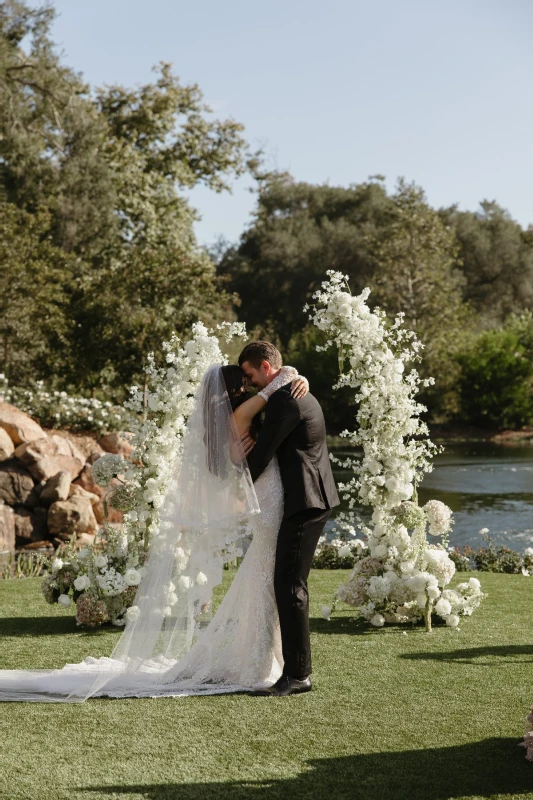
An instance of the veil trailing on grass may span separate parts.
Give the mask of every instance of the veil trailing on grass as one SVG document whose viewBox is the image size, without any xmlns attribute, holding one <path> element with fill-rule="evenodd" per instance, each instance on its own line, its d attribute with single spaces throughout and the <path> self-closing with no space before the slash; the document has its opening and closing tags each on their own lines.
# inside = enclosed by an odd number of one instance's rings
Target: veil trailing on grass
<svg viewBox="0 0 533 800">
<path fill-rule="evenodd" d="M 88 658 L 79 664 L 68 664 L 59 670 L 0 670 L 0 700 L 27 700 L 57 702 L 80 702 L 96 694 L 120 697 L 135 696 L 160 696 L 186 693 L 188 682 L 195 677 L 187 674 L 187 653 L 195 642 L 202 639 L 202 631 L 211 617 L 213 588 L 222 581 L 224 563 L 241 537 L 252 532 L 250 520 L 260 509 L 233 415 L 220 365 L 215 365 L 207 371 L 197 393 L 196 402 L 187 426 L 181 460 L 175 471 L 161 510 L 159 531 L 152 539 L 141 581 L 123 633 L 110 658 Z M 209 643 L 204 658 L 209 661 Z"/>
</svg>

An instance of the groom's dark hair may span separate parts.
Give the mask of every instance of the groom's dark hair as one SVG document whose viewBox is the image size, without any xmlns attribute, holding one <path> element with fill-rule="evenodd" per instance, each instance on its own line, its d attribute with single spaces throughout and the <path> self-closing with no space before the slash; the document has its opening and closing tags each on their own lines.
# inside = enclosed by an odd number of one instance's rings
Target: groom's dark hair
<svg viewBox="0 0 533 800">
<path fill-rule="evenodd" d="M 263 361 L 269 362 L 274 369 L 280 369 L 283 363 L 282 357 L 278 349 L 271 343 L 264 341 L 256 341 L 246 345 L 240 354 L 238 363 L 241 367 L 244 362 L 248 362 L 254 369 L 259 369 Z"/>
</svg>

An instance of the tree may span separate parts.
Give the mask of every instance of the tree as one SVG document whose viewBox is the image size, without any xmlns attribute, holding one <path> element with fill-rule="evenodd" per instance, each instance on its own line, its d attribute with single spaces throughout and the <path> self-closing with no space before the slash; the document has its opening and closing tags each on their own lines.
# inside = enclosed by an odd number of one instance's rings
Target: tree
<svg viewBox="0 0 533 800">
<path fill-rule="evenodd" d="M 232 176 L 242 174 L 250 160 L 239 123 L 214 119 L 197 85 L 183 86 L 167 64 L 159 65 L 155 81 L 133 90 L 119 86 L 102 87 L 93 95 L 77 74 L 60 62 L 49 34 L 54 11 L 47 7 L 32 9 L 20 0 L 0 1 L 0 191 L 6 201 L 33 215 L 46 211 L 48 223 L 43 234 L 60 250 L 77 258 L 69 291 L 72 322 L 70 339 L 55 344 L 67 352 L 58 353 L 64 366 L 59 377 L 65 388 L 88 391 L 103 385 L 120 392 L 137 377 L 147 353 L 176 328 L 182 335 L 198 314 L 213 320 L 224 313 L 229 303 L 210 260 L 196 243 L 193 228 L 195 215 L 181 191 L 203 182 L 216 191 L 227 190 Z"/>
<path fill-rule="evenodd" d="M 422 368 L 422 374 L 437 377 L 436 390 L 428 391 L 424 399 L 431 404 L 433 412 L 446 413 L 453 401 L 451 395 L 458 371 L 454 355 L 462 344 L 471 319 L 470 312 L 462 297 L 464 280 L 457 266 L 458 244 L 452 230 L 445 226 L 437 213 L 426 202 L 423 190 L 401 179 L 392 200 L 394 204 L 394 216 L 390 223 L 368 241 L 373 267 L 373 275 L 370 285 L 373 290 L 373 299 L 393 317 L 401 311 L 405 316 L 405 325 L 415 331 L 424 345 Z"/>
<path fill-rule="evenodd" d="M 494 202 L 482 201 L 480 212 L 460 212 L 456 206 L 439 211 L 442 220 L 453 229 L 459 243 L 459 256 L 466 281 L 464 292 L 465 298 L 482 317 L 486 325 L 500 325 L 509 313 L 533 308 L 533 237 L 511 218 L 507 212 Z"/>
<path fill-rule="evenodd" d="M 511 315 L 502 327 L 481 333 L 468 348 L 456 357 L 461 367 L 461 373 L 459 381 L 461 419 L 474 424 L 491 427 L 517 427 L 533 422 L 533 316 L 530 312 L 522 315 Z"/>
<path fill-rule="evenodd" d="M 69 309 L 69 292 L 75 260 L 55 246 L 49 233 L 50 217 L 46 212 L 28 213 L 9 203 L 0 203 L 0 339 L 2 370 L 11 383 L 23 383 L 61 370 L 65 365 L 59 361 L 59 353 L 65 350 L 71 328 Z"/>
<path fill-rule="evenodd" d="M 258 201 L 252 225 L 244 232 L 238 245 L 227 250 L 220 259 L 219 272 L 228 277 L 228 287 L 242 299 L 237 314 L 251 327 L 257 326 L 261 334 L 277 340 L 283 347 L 307 322 L 303 307 L 324 278 L 326 269 L 337 269 L 349 275 L 353 290 L 360 291 L 368 281 L 370 274 L 366 237 L 386 222 L 390 215 L 392 204 L 379 180 L 344 188 L 325 185 L 318 186 L 297 182 L 288 174 L 258 174 Z"/>
</svg>

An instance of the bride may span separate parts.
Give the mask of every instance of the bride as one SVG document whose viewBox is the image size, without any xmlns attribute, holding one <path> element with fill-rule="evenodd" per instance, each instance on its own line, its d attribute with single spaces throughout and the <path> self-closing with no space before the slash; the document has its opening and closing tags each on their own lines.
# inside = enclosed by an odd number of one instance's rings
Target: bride
<svg viewBox="0 0 533 800">
<path fill-rule="evenodd" d="M 273 582 L 277 534 L 283 514 L 283 490 L 276 458 L 253 484 L 241 441 L 248 434 L 254 436 L 255 420 L 274 392 L 293 381 L 291 393 L 298 398 L 307 392 L 307 382 L 291 367 L 283 367 L 278 375 L 260 394 L 249 396 L 241 367 L 215 365 L 205 372 L 185 434 L 182 457 L 164 501 L 158 534 L 153 538 L 133 607 L 129 609 L 126 627 L 110 658 L 92 658 L 54 670 L 0 670 L 0 701 L 81 702 L 93 696 L 124 697 L 180 696 L 258 690 L 273 685 L 282 674 L 281 638 Z M 214 616 L 210 619 L 213 588 L 222 582 L 224 555 L 246 535 L 253 539 L 239 570 Z"/>
</svg>

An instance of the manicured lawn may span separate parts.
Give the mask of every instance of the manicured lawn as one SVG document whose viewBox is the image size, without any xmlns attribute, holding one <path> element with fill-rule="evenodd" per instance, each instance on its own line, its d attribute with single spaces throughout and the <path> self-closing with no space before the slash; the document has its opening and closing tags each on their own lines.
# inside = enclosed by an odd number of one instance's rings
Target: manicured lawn
<svg viewBox="0 0 533 800">
<path fill-rule="evenodd" d="M 241 696 L 168 699 L 92 700 L 82 705 L 5 703 L 0 706 L 0 796 L 9 800 L 98 800 L 105 799 L 258 800 L 435 800 L 487 798 L 533 798 L 533 768 L 517 745 L 523 732 L 524 718 L 533 700 L 533 635 L 531 623 L 533 579 L 504 575 L 481 575 L 483 587 L 490 595 L 472 619 L 463 621 L 460 632 L 438 627 L 430 636 L 421 628 L 369 630 L 352 621 L 348 612 L 327 623 L 318 613 L 342 578 L 342 572 L 316 571 L 311 576 L 312 618 L 315 690 L 307 696 L 277 699 Z M 71 611 L 45 605 L 39 594 L 39 580 L 0 581 L 0 668 L 49 668 L 109 653 L 120 632 L 112 629 L 90 633 L 77 630 Z"/>
</svg>

